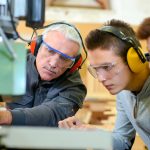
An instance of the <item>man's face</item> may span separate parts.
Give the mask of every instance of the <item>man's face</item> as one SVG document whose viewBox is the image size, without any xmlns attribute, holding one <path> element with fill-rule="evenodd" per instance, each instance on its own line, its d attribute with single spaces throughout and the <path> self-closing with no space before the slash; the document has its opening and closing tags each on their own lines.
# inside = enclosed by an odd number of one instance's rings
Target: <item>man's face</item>
<svg viewBox="0 0 150 150">
<path fill-rule="evenodd" d="M 113 50 L 104 50 L 100 48 L 98 48 L 96 49 L 88 52 L 89 56 L 89 60 L 91 68 L 95 71 L 97 78 L 105 87 L 111 94 L 116 94 L 122 90 L 128 88 L 131 78 L 131 72 L 128 66 L 124 61 L 123 63 L 123 59 L 115 54 Z"/>
<path fill-rule="evenodd" d="M 45 38 L 38 52 L 36 59 L 36 66 L 40 76 L 42 80 L 50 81 L 51 80 L 56 78 L 63 74 L 66 70 L 72 66 L 74 62 L 74 58 L 75 58 L 77 54 L 79 49 L 79 45 L 75 42 L 71 40 L 65 38 L 65 36 L 61 33 L 57 31 L 50 31 Z"/>
</svg>

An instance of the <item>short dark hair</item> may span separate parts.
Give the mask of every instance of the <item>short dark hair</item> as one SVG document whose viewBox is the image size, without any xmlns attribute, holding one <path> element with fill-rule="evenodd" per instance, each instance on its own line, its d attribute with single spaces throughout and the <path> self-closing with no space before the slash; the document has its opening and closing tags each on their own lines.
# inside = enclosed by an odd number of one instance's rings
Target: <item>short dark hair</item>
<svg viewBox="0 0 150 150">
<path fill-rule="evenodd" d="M 137 37 L 140 39 L 148 39 L 146 38 L 150 37 L 150 17 L 146 18 L 145 18 L 141 24 L 140 24 L 138 29 L 137 32 Z"/>
<path fill-rule="evenodd" d="M 105 50 L 112 49 L 113 47 L 113 49 L 117 55 L 122 57 L 127 62 L 126 57 L 128 49 L 132 46 L 131 44 L 122 40 L 114 35 L 104 31 L 102 31 L 99 29 L 94 29 L 96 30 L 92 30 L 87 36 L 85 40 L 85 42 L 87 49 L 92 51 L 93 50 L 99 47 Z M 130 37 L 130 36 L 136 39 L 136 36 L 134 31 L 130 25 L 125 22 L 118 20 L 113 19 L 104 24 L 104 26 L 110 26 L 115 27 L 119 30 L 123 31 L 123 34 L 124 32 L 126 36 Z"/>
</svg>

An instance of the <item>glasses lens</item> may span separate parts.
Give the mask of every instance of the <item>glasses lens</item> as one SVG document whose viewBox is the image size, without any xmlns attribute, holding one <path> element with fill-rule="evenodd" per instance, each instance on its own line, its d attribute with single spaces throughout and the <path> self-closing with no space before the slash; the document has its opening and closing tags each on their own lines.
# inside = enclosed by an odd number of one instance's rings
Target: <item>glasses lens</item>
<svg viewBox="0 0 150 150">
<path fill-rule="evenodd" d="M 98 78 L 98 74 L 99 75 L 102 73 L 108 76 L 112 76 L 114 73 L 114 68 L 115 64 L 114 63 L 110 63 L 112 64 L 103 65 L 96 67 L 95 68 L 89 65 L 88 68 L 88 70 L 90 73 L 94 78 Z"/>
<path fill-rule="evenodd" d="M 71 63 L 68 67 L 65 68 L 71 68 L 74 64 L 74 62 L 72 60 Z"/>
<path fill-rule="evenodd" d="M 95 69 L 91 66 L 89 64 L 88 69 L 89 73 L 95 78 L 97 78 L 97 74 Z"/>
</svg>

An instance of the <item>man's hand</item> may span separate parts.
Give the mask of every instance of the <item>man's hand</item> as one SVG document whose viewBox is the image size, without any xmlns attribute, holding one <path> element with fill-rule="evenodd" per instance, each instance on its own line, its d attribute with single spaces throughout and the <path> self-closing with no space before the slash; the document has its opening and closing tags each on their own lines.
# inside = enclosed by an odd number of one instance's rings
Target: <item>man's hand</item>
<svg viewBox="0 0 150 150">
<path fill-rule="evenodd" d="M 69 117 L 63 120 L 58 122 L 59 128 L 75 129 L 84 130 L 97 130 L 98 128 L 96 126 L 88 124 L 85 124 L 81 123 L 81 121 L 74 116 L 73 117 Z"/>
<path fill-rule="evenodd" d="M 12 121 L 12 115 L 10 111 L 6 110 L 1 110 L 0 113 L 0 125 L 10 125 Z"/>
<path fill-rule="evenodd" d="M 82 123 L 78 120 L 80 119 L 78 119 L 74 116 L 70 117 L 69 117 L 63 120 L 58 122 L 59 128 L 69 128 L 67 129 L 71 128 L 75 128 L 82 125 Z"/>
</svg>

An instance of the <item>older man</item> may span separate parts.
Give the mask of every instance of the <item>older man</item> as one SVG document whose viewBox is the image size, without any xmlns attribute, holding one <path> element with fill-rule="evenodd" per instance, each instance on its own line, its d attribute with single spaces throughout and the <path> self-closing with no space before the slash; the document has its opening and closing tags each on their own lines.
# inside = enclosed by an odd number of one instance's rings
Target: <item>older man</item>
<svg viewBox="0 0 150 150">
<path fill-rule="evenodd" d="M 18 101 L 7 104 L 9 109 L 6 111 L 0 111 L 0 124 L 11 125 L 18 125 L 41 126 L 58 126 L 58 121 L 66 118 L 75 114 L 77 110 L 81 107 L 84 99 L 86 95 L 86 88 L 82 82 L 78 69 L 82 62 L 80 62 L 81 54 L 82 43 L 82 39 L 77 29 L 73 26 L 69 24 L 60 22 L 58 23 L 54 23 L 49 26 L 40 38 L 36 41 L 36 45 L 33 54 L 28 54 L 27 61 L 27 81 L 26 92 L 24 96 Z"/>
</svg>

